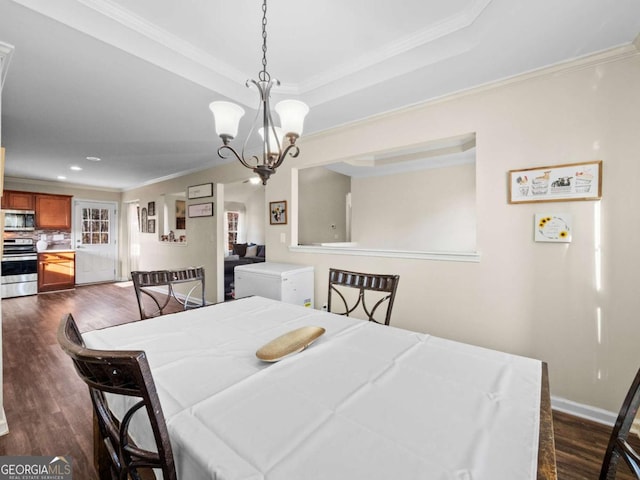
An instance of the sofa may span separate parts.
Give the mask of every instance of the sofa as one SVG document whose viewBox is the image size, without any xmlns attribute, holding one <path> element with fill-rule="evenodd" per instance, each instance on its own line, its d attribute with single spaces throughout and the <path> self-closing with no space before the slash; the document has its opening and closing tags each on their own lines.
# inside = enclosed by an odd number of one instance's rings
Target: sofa
<svg viewBox="0 0 640 480">
<path fill-rule="evenodd" d="M 234 271 L 236 266 L 256 263 L 265 262 L 265 246 L 261 245 L 249 244 L 246 243 L 242 244 L 233 244 L 232 254 L 225 258 L 224 265 L 224 277 L 225 299 L 229 299 L 233 298 L 233 293 Z"/>
</svg>

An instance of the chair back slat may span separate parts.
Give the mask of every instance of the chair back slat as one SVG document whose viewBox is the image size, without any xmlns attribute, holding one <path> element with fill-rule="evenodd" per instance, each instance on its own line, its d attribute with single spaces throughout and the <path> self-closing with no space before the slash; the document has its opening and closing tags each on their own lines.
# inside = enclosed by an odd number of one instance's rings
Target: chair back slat
<svg viewBox="0 0 640 480">
<path fill-rule="evenodd" d="M 101 436 L 110 458 L 112 474 L 116 478 L 139 478 L 137 469 L 143 467 L 162 469 L 164 479 L 176 480 L 174 460 L 166 424 L 146 355 L 144 351 L 119 351 L 97 350 L 86 348 L 72 315 L 68 313 L 62 320 L 58 330 L 57 339 L 64 352 L 70 357 L 79 376 L 88 386 Z M 129 434 L 129 421 L 137 410 L 145 408 L 157 448 L 156 452 L 139 448 Z M 133 397 L 137 402 L 120 419 L 110 408 L 104 393 L 109 393 Z"/>
<path fill-rule="evenodd" d="M 356 272 L 331 268 L 329 272 L 328 311 L 349 316 L 360 307 L 370 321 L 389 325 L 394 301 L 399 280 L 399 275 L 373 274 Z M 382 320 L 376 320 L 376 314 L 382 305 L 386 306 L 386 314 L 378 316 Z M 341 300 L 342 311 L 335 304 L 335 295 Z M 348 289 L 355 289 L 355 295 L 349 295 Z M 369 296 L 365 292 L 377 292 Z"/>
<path fill-rule="evenodd" d="M 164 314 L 172 298 L 182 305 L 185 309 L 202 307 L 206 305 L 205 294 L 205 275 L 203 267 L 190 267 L 182 269 L 170 270 L 138 271 L 132 271 L 131 274 L 141 319 L 150 318 Z M 194 284 L 183 299 L 178 296 L 175 289 L 176 284 L 193 282 Z M 201 299 L 197 300 L 191 296 L 198 288 Z M 166 286 L 166 290 L 157 288 Z"/>
<path fill-rule="evenodd" d="M 633 381 L 620 410 L 610 438 L 608 446 L 604 457 L 600 476 L 600 480 L 614 480 L 620 459 L 624 460 L 627 465 L 636 478 L 640 480 L 640 455 L 631 447 L 627 441 L 632 426 L 640 406 L 640 368 Z"/>
<path fill-rule="evenodd" d="M 193 281 L 204 280 L 204 267 L 190 267 L 184 269 L 171 271 L 172 283 Z"/>
</svg>

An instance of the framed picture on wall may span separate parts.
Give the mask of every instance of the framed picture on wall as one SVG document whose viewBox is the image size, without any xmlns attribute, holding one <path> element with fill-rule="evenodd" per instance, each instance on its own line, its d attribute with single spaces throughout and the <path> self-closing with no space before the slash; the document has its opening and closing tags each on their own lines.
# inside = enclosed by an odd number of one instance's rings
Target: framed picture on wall
<svg viewBox="0 0 640 480">
<path fill-rule="evenodd" d="M 147 209 L 143 207 L 141 211 L 140 220 L 140 224 L 141 232 L 144 233 L 148 233 L 148 226 L 147 222 L 148 218 L 147 213 Z"/>
<path fill-rule="evenodd" d="M 207 183 L 205 184 L 197 185 L 188 187 L 188 199 L 204 198 L 213 196 L 213 183 Z"/>
<path fill-rule="evenodd" d="M 154 219 L 149 219 L 148 221 L 148 225 L 147 232 L 150 233 L 155 233 L 156 229 L 156 220 Z"/>
<path fill-rule="evenodd" d="M 213 216 L 214 212 L 213 208 L 214 206 L 213 202 L 208 202 L 210 203 L 194 204 L 188 206 L 188 214 L 189 218 L 200 217 Z"/>
<path fill-rule="evenodd" d="M 509 203 L 523 203 L 583 200 L 600 200 L 602 195 L 602 161 L 590 161 L 590 162 L 566 164 L 562 165 L 522 169 L 509 171 Z"/>
<path fill-rule="evenodd" d="M 282 225 L 287 224 L 287 204 L 286 200 L 280 201 L 270 202 L 270 206 L 269 210 L 270 214 L 270 225 Z"/>
<path fill-rule="evenodd" d="M 572 219 L 571 214 L 563 213 L 561 214 L 535 214 L 534 219 L 534 241 L 539 242 L 570 243 L 572 240 Z"/>
<path fill-rule="evenodd" d="M 153 202 L 148 202 L 148 216 L 151 217 L 152 217 L 156 215 L 155 208 L 155 201 L 151 201 Z"/>
</svg>

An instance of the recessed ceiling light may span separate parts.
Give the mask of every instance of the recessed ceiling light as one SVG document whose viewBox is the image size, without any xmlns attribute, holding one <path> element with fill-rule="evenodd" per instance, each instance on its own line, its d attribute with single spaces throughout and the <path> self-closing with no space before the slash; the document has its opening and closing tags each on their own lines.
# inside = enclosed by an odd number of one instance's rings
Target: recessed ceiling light
<svg viewBox="0 0 640 480">
<path fill-rule="evenodd" d="M 81 171 L 82 169 L 83 168 L 75 165 L 74 165 L 70 167 L 71 170 L 76 171 Z"/>
<path fill-rule="evenodd" d="M 93 156 L 87 156 L 86 159 L 87 160 L 96 162 L 101 161 L 101 158 Z"/>
<path fill-rule="evenodd" d="M 58 175 L 57 178 L 59 180 L 66 180 L 67 177 L 62 175 Z"/>
</svg>

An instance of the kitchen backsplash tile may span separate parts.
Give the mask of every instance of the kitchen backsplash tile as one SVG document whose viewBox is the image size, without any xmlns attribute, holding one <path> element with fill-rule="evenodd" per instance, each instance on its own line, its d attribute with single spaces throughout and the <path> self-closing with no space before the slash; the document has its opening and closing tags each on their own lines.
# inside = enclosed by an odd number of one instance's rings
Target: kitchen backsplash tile
<svg viewBox="0 0 640 480">
<path fill-rule="evenodd" d="M 36 229 L 35 231 L 19 232 L 4 232 L 4 238 L 32 238 L 35 243 L 40 240 L 45 240 L 48 245 L 47 249 L 71 249 L 72 245 L 72 236 L 71 232 L 52 230 L 40 230 Z"/>
</svg>

